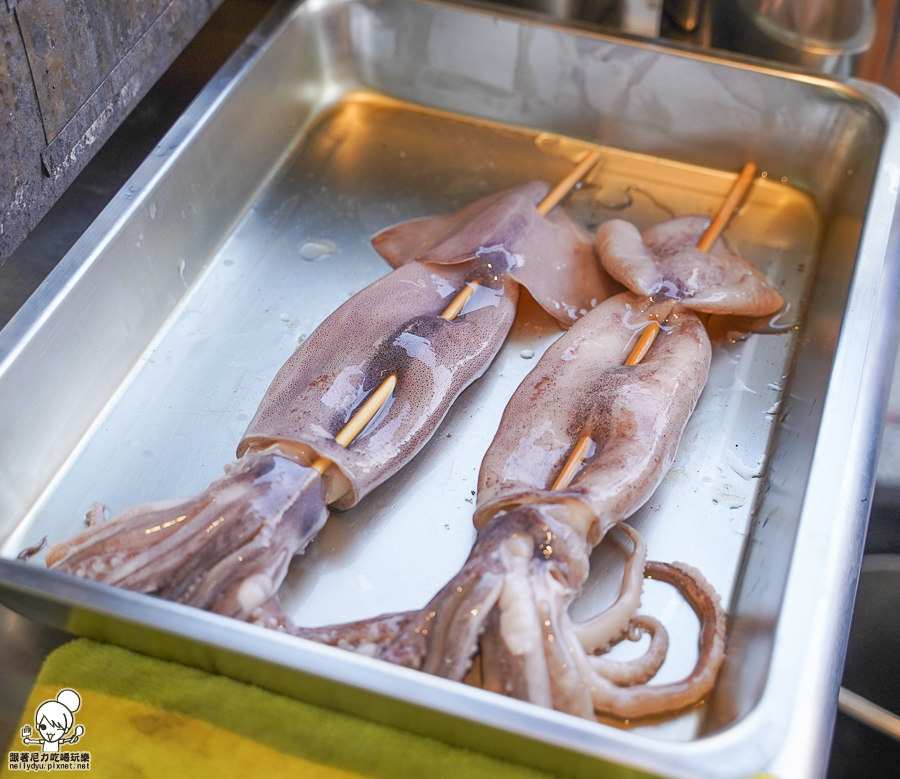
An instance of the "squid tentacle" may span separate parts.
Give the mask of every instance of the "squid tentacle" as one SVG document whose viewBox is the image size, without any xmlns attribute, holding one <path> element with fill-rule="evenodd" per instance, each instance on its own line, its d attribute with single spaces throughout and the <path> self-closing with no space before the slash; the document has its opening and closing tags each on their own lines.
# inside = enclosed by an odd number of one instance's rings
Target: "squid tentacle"
<svg viewBox="0 0 900 779">
<path fill-rule="evenodd" d="M 396 639 L 401 632 L 413 621 L 418 612 L 409 611 L 382 615 L 372 619 L 361 620 L 353 623 L 315 628 L 290 627 L 287 631 L 299 637 L 347 650 L 366 656 L 375 657 L 379 656 L 385 647 Z"/>
<path fill-rule="evenodd" d="M 461 572 L 422 610 L 415 617 L 379 657 L 389 662 L 413 668 L 458 681 L 463 679 L 471 666 L 488 615 L 500 596 L 503 579 L 492 572 L 479 572 L 472 566 Z"/>
<path fill-rule="evenodd" d="M 590 684 L 594 708 L 599 713 L 606 713 L 620 718 L 631 719 L 686 709 L 703 701 L 713 688 L 725 652 L 726 618 L 718 596 L 699 571 L 686 564 L 651 562 L 646 567 L 647 576 L 669 583 L 676 587 L 699 617 L 701 624 L 698 659 L 693 670 L 685 679 L 669 684 L 654 686 L 643 684 L 622 688 L 593 669 L 590 657 L 583 651 L 575 653 L 579 667 Z"/>
<path fill-rule="evenodd" d="M 591 619 L 574 623 L 574 634 L 585 651 L 590 654 L 600 650 L 604 651 L 629 628 L 630 622 L 640 606 L 646 558 L 646 545 L 641 535 L 625 523 L 620 523 L 618 527 L 630 537 L 633 543 L 633 550 L 626 564 L 621 591 L 615 603 L 605 610 Z"/>
<path fill-rule="evenodd" d="M 500 547 L 507 540 L 504 535 L 497 532 L 499 525 L 494 525 L 481 534 L 461 571 L 448 582 L 426 606 L 398 638 L 381 656 L 386 661 L 415 668 L 456 680 L 462 680 L 470 667 L 489 615 L 501 596 L 504 586 L 504 570 L 508 563 L 508 552 L 505 556 Z"/>
<path fill-rule="evenodd" d="M 644 615 L 639 615 L 631 620 L 628 630 L 619 640 L 638 640 L 645 632 L 651 636 L 651 644 L 642 656 L 629 661 L 616 661 L 604 656 L 589 655 L 588 659 L 593 670 L 618 686 L 630 686 L 645 683 L 654 677 L 665 660 L 668 648 L 668 635 L 666 629 L 657 619 Z"/>
<path fill-rule="evenodd" d="M 509 614 L 501 628 L 515 632 L 519 625 L 512 615 L 523 601 L 522 587 L 532 588 L 535 576 L 540 576 L 548 587 L 554 582 L 567 592 L 570 600 L 579 590 L 587 571 L 586 552 L 569 528 L 556 521 L 543 506 L 528 506 L 519 508 L 496 518 L 484 528 L 462 570 L 448 582 L 381 655 L 381 659 L 456 680 L 464 679 L 487 633 L 494 625 L 493 617 Z M 519 614 L 519 618 L 528 620 L 527 616 Z"/>
<path fill-rule="evenodd" d="M 292 556 L 301 552 L 327 519 L 319 474 L 273 448 L 246 455 L 197 497 L 134 506 L 110 521 L 92 525 L 74 537 L 51 548 L 47 555 L 48 567 L 141 592 L 150 593 L 244 619 L 276 592 Z"/>
<path fill-rule="evenodd" d="M 481 639 L 482 677 L 486 689 L 583 717 L 593 716 L 591 699 L 573 655 L 577 645 L 566 639 L 569 622 L 566 610 L 579 591 L 569 585 L 548 566 L 536 565 L 534 559 L 525 577 L 510 577 L 505 595 L 492 615 L 491 623 Z"/>
</svg>

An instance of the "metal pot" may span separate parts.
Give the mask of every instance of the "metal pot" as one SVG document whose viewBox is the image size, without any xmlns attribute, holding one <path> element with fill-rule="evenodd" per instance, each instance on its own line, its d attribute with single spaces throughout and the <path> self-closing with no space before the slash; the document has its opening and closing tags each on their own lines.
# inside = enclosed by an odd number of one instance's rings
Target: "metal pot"
<svg viewBox="0 0 900 779">
<path fill-rule="evenodd" d="M 861 57 L 870 47 L 875 37 L 875 15 L 869 0 L 715 0 L 712 10 L 712 46 L 775 60 L 827 73 L 847 75 L 856 73 Z"/>
</svg>

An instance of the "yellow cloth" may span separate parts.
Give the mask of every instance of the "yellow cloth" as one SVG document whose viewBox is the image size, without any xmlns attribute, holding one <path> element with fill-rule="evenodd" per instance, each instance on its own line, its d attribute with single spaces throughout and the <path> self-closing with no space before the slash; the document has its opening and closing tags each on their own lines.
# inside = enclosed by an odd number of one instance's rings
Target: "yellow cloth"
<svg viewBox="0 0 900 779">
<path fill-rule="evenodd" d="M 121 778 L 138 777 L 194 778 L 299 777 L 311 779 L 381 779 L 433 777 L 445 779 L 548 779 L 553 775 L 289 698 L 221 676 L 142 655 L 114 646 L 79 638 L 57 649 L 47 658 L 21 718 L 20 726 L 29 725 L 36 731 L 35 710 L 44 700 L 53 700 L 62 688 L 73 688 L 83 699 L 73 723 L 84 725 L 84 736 L 75 744 L 62 745 L 61 750 L 90 753 L 90 771 L 67 771 L 64 775 Z M 593 776 L 625 778 L 647 775 L 611 765 L 612 774 L 601 771 Z M 1 772 L 4 777 L 27 776 L 25 770 L 8 771 L 8 755 L 4 753 Z M 9 750 L 39 752 L 40 746 L 24 746 L 17 734 Z"/>
<path fill-rule="evenodd" d="M 140 777 L 242 779 L 257 777 L 300 777 L 304 779 L 548 779 L 575 775 L 601 779 L 640 779 L 649 775 L 622 766 L 594 763 L 589 768 L 560 765 L 558 774 L 536 770 L 293 699 L 224 677 L 85 639 L 77 639 L 55 650 L 46 660 L 20 720 L 19 727 L 29 725 L 38 733 L 33 714 L 42 701 L 54 700 L 62 688 L 77 690 L 82 699 L 68 737 L 79 724 L 85 731 L 78 743 L 61 745 L 70 755 L 88 753 L 90 769 L 49 774 L 130 779 Z M 0 776 L 21 777 L 38 773 L 9 769 L 9 751 L 40 756 L 40 746 L 25 746 L 17 734 L 0 764 Z"/>
</svg>

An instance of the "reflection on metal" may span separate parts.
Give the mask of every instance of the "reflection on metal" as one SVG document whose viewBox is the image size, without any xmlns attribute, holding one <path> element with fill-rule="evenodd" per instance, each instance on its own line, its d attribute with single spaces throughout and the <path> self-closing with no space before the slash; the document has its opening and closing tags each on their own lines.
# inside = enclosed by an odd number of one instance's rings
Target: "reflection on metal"
<svg viewBox="0 0 900 779">
<path fill-rule="evenodd" d="M 685 32 L 690 33 L 696 30 L 701 23 L 707 0 L 669 0 L 663 3 L 663 12 L 667 18 Z"/>
<path fill-rule="evenodd" d="M 601 25 L 619 30 L 626 33 L 648 37 L 658 36 L 660 32 L 660 24 L 663 7 L 663 0 L 491 0 L 509 6 L 539 12 L 555 20 L 585 22 Z"/>
<path fill-rule="evenodd" d="M 875 17 L 869 0 L 713 0 L 713 19 L 712 44 L 717 47 L 787 63 L 827 73 L 846 75 L 857 73 L 864 53 L 872 46 L 876 30 Z"/>
<path fill-rule="evenodd" d="M 896 0 L 874 0 L 875 24 L 875 38 L 869 50 L 861 57 L 855 73 L 858 77 L 881 83 L 896 92 L 900 93 L 900 2 Z"/>
<path fill-rule="evenodd" d="M 623 3 L 618 0 L 498 0 L 507 5 L 540 12 L 556 19 L 577 20 L 598 23 L 613 23 L 616 19 L 619 8 Z"/>
</svg>

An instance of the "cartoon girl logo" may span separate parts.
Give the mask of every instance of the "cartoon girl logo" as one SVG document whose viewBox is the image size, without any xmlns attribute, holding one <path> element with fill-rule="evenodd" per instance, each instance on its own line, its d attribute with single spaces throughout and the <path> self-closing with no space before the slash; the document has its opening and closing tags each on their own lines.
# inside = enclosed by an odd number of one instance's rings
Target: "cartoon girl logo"
<svg viewBox="0 0 900 779">
<path fill-rule="evenodd" d="M 74 713 L 79 710 L 81 703 L 80 695 L 72 689 L 63 689 L 57 694 L 56 699 L 43 702 L 35 711 L 35 723 L 39 736 L 35 738 L 31 738 L 33 732 L 31 726 L 26 725 L 21 729 L 22 742 L 27 745 L 41 745 L 41 752 L 59 752 L 62 744 L 77 742 L 86 730 L 81 724 L 76 727 L 72 736 L 68 738 L 63 738 L 72 728 L 74 721 Z"/>
</svg>

